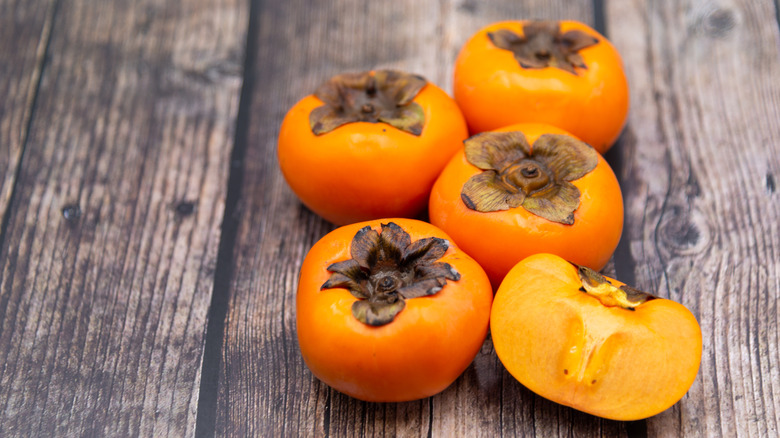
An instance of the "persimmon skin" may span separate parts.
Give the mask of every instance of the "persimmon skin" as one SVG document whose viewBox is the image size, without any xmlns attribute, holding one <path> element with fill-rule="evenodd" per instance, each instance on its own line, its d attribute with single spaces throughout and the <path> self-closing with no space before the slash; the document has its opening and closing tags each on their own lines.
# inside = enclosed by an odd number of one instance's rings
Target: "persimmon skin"
<svg viewBox="0 0 780 438">
<path fill-rule="evenodd" d="M 580 205 L 574 213 L 574 225 L 567 225 L 554 222 L 535 215 L 521 207 L 492 212 L 481 212 L 469 209 L 461 199 L 461 189 L 468 179 L 481 171 L 466 160 L 462 148 L 451 160 L 437 180 L 431 193 L 429 205 L 430 222 L 450 234 L 458 245 L 482 265 L 490 278 L 493 285 L 496 289 L 506 273 L 519 261 L 532 254 L 543 252 L 553 253 L 578 264 L 586 266 L 598 271 L 605 266 L 619 243 L 623 225 L 623 201 L 618 181 L 607 162 L 599 155 L 597 167 L 585 176 L 571 183 L 581 191 Z M 522 131 L 531 145 L 544 133 L 572 135 L 562 129 L 542 124 L 515 124 L 494 131 L 499 132 Z"/>
<path fill-rule="evenodd" d="M 456 59 L 454 70 L 454 98 L 462 109 L 472 135 L 517 123 L 547 123 L 570 132 L 603 154 L 615 143 L 626 121 L 629 108 L 629 89 L 619 53 L 607 39 L 585 24 L 574 21 L 560 21 L 561 32 L 578 29 L 599 39 L 598 44 L 579 51 L 588 69 L 577 68 L 578 75 L 553 67 L 534 69 L 520 67 L 512 52 L 498 48 L 490 40 L 487 34 L 498 29 L 508 29 L 522 36 L 524 21 L 506 21 L 492 24 L 480 30 L 466 42 Z"/>
<path fill-rule="evenodd" d="M 309 122 L 309 113 L 324 103 L 313 95 L 305 97 L 291 108 L 282 122 L 278 142 L 278 161 L 283 174 L 290 187 L 307 207 L 330 222 L 341 225 L 386 217 L 415 217 L 424 209 L 433 183 L 448 160 L 461 146 L 468 133 L 464 118 L 456 103 L 441 89 L 429 82 L 413 100 L 422 107 L 425 115 L 425 123 L 421 134 L 416 136 L 384 123 L 357 122 L 344 125 L 321 135 L 313 135 Z"/>
<path fill-rule="evenodd" d="M 380 402 L 410 401 L 434 395 L 448 387 L 468 366 L 479 351 L 486 337 L 492 300 L 492 290 L 488 279 L 481 267 L 454 244 L 450 237 L 432 225 L 418 220 L 397 218 L 371 221 L 344 226 L 328 234 L 312 247 L 302 265 L 296 301 L 296 324 L 300 349 L 305 362 L 315 376 L 338 391 L 365 401 Z M 411 235 L 412 241 L 427 237 L 437 237 L 449 240 L 450 246 L 439 261 L 448 263 L 460 273 L 459 281 L 450 281 L 434 295 L 406 300 L 406 306 L 393 321 L 383 326 L 373 327 L 359 322 L 351 313 L 352 303 L 357 300 L 348 290 L 341 288 L 319 290 L 330 275 L 326 268 L 332 263 L 350 258 L 350 242 L 360 228 L 368 225 L 375 229 L 389 222 L 395 222 Z"/>
<path fill-rule="evenodd" d="M 520 262 L 510 271 L 497 291 L 491 315 L 491 334 L 496 353 L 506 368 L 518 381 L 535 393 L 552 401 L 604 418 L 626 421 L 643 419 L 664 411 L 683 397 L 695 380 L 701 362 L 702 342 L 701 330 L 694 315 L 681 304 L 665 299 L 653 299 L 631 310 L 603 305 L 598 299 L 581 291 L 576 267 L 559 257 L 549 254 L 536 254 Z M 609 279 L 617 287 L 624 283 Z"/>
</svg>

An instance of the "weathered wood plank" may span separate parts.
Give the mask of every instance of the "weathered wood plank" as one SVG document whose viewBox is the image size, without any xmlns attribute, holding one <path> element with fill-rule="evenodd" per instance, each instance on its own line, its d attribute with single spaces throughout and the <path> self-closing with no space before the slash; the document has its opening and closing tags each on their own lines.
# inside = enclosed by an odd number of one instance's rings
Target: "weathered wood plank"
<svg viewBox="0 0 780 438">
<path fill-rule="evenodd" d="M 700 374 L 687 396 L 673 408 L 647 421 L 649 436 L 777 436 L 780 423 L 780 358 L 778 331 L 780 287 L 780 197 L 775 185 L 780 171 L 780 69 L 775 1 L 724 0 L 720 1 L 610 1 L 607 5 L 607 26 L 619 50 L 623 53 L 633 97 L 629 126 L 621 144 L 623 167 L 621 174 L 628 219 L 624 233 L 631 258 L 619 260 L 618 271 L 624 268 L 635 276 L 636 285 L 684 303 L 698 316 L 704 336 L 704 351 Z"/>
<path fill-rule="evenodd" d="M 31 1 L 19 0 L 1 0 L 0 5 L 0 81 L 0 158 L 0 225 L 6 215 L 21 158 L 37 86 L 39 82 L 44 53 L 51 29 L 52 17 L 54 9 L 52 0 Z"/>
<path fill-rule="evenodd" d="M 59 0 L 35 109 L 10 215 L 7 236 L 0 253 L 0 436 L 129 436 L 192 435 L 194 431 L 205 323 L 211 296 L 241 78 L 247 6 L 245 1 L 180 1 L 96 2 L 80 0 Z"/>
<path fill-rule="evenodd" d="M 593 23 L 592 2 L 439 2 L 290 2 L 261 2 L 251 112 L 252 119 L 245 159 L 239 223 L 233 255 L 234 273 L 224 335 L 223 365 L 220 373 L 216 435 L 262 435 L 266 436 L 379 435 L 487 436 L 533 434 L 544 436 L 571 435 L 625 435 L 625 424 L 595 418 L 551 403 L 530 393 L 503 370 L 488 340 L 474 363 L 456 383 L 440 395 L 425 400 L 396 404 L 373 404 L 360 402 L 334 391 L 315 379 L 304 365 L 298 349 L 295 328 L 295 293 L 298 271 L 308 248 L 333 227 L 304 208 L 287 187 L 278 169 L 275 150 L 279 126 L 286 111 L 327 77 L 342 71 L 389 67 L 405 69 L 421 74 L 450 92 L 453 61 L 460 46 L 475 30 L 491 22 L 512 18 L 574 18 Z"/>
</svg>

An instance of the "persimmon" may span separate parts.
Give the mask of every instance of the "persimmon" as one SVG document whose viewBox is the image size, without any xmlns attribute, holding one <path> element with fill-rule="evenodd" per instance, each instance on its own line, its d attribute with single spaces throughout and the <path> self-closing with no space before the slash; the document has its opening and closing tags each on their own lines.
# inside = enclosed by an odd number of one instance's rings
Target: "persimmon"
<svg viewBox="0 0 780 438">
<path fill-rule="evenodd" d="M 604 418 L 627 421 L 646 418 L 664 411 L 682 398 L 694 382 L 700 365 L 702 349 L 701 329 L 694 315 L 681 304 L 640 291 L 585 267 L 578 267 L 555 255 L 537 254 L 524 259 L 509 272 L 496 293 L 492 310 L 490 328 L 495 351 L 507 370 L 521 383 L 535 393 L 552 401 Z"/>
<path fill-rule="evenodd" d="M 278 160 L 283 174 L 292 190 L 308 208 L 333 223 L 339 225 L 386 217 L 414 217 L 424 209 L 433 183 L 443 167 L 468 135 L 466 124 L 456 103 L 442 90 L 422 77 L 401 72 L 383 70 L 338 75 L 325 82 L 317 90 L 294 105 L 286 115 L 281 126 L 278 142 Z"/>
<path fill-rule="evenodd" d="M 546 123 L 565 129 L 603 153 L 615 142 L 625 123 L 629 107 L 629 90 L 620 55 L 607 39 L 585 24 L 574 21 L 507 21 L 492 24 L 480 30 L 465 43 L 456 60 L 454 71 L 454 98 L 462 109 L 472 134 L 491 130 L 515 123 L 528 122 Z"/>
<path fill-rule="evenodd" d="M 487 276 L 477 263 L 451 242 L 446 234 L 431 224 L 416 220 L 399 218 L 372 221 L 344 226 L 328 234 L 312 247 L 302 265 L 296 301 L 296 324 L 300 348 L 305 362 L 315 376 L 338 391 L 365 401 L 407 401 L 431 396 L 445 389 L 466 369 L 478 352 L 486 336 L 492 299 L 492 290 Z"/>
<path fill-rule="evenodd" d="M 623 200 L 618 182 L 607 162 L 592 148 L 561 129 L 541 124 L 519 124 L 472 136 L 465 143 L 465 147 L 453 157 L 437 180 L 431 194 L 429 208 L 430 221 L 448 233 L 460 247 L 480 263 L 488 274 L 494 287 L 498 287 L 503 277 L 517 262 L 534 253 L 545 252 L 553 253 L 579 264 L 598 270 L 605 266 L 618 244 L 623 227 Z"/>
</svg>

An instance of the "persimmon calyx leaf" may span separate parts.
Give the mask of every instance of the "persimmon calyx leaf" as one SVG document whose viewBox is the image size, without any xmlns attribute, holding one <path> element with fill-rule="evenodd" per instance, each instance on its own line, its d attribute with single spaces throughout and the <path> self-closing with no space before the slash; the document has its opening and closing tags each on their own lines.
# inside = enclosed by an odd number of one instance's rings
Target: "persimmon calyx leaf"
<svg viewBox="0 0 780 438">
<path fill-rule="evenodd" d="M 554 222 L 570 225 L 574 223 L 574 212 L 580 205 L 580 190 L 571 183 L 592 171 L 598 165 L 598 154 L 592 147 L 570 136 L 555 134 L 544 134 L 537 139 L 532 148 L 522 132 L 486 132 L 471 137 L 464 142 L 466 160 L 483 171 L 469 178 L 462 188 L 461 199 L 468 208 L 482 212 L 500 211 L 518 207 L 522 207 L 533 214 Z"/>
<path fill-rule="evenodd" d="M 437 294 L 446 284 L 447 280 L 456 281 L 460 280 L 460 275 L 450 264 L 438 261 L 445 253 L 449 246 L 449 241 L 434 237 L 425 238 L 412 242 L 410 235 L 394 222 L 381 225 L 381 234 L 367 226 L 359 230 L 351 242 L 350 251 L 352 258 L 331 264 L 327 269 L 332 273 L 330 278 L 322 285 L 321 289 L 344 288 L 359 300 L 352 304 L 352 315 L 362 323 L 372 326 L 380 326 L 390 323 L 405 307 L 405 300 Z"/>
<path fill-rule="evenodd" d="M 579 30 L 571 30 L 561 34 L 559 22 L 553 21 L 531 21 L 523 25 L 523 36 L 507 29 L 501 29 L 487 33 L 490 40 L 498 48 L 511 51 L 519 64 L 522 68 L 535 69 L 550 67 L 555 67 L 577 75 L 576 68 L 588 69 L 579 51 L 598 43 L 599 39 Z"/>
<path fill-rule="evenodd" d="M 413 100 L 428 82 L 423 77 L 393 70 L 380 70 L 357 73 L 347 73 L 335 76 L 319 86 L 313 95 L 323 102 L 323 105 L 316 108 L 309 114 L 310 127 L 315 135 L 327 133 L 345 124 L 356 122 L 385 123 L 398 129 L 417 136 L 421 134 L 426 119 L 422 107 Z"/>
<path fill-rule="evenodd" d="M 600 300 L 603 305 L 610 307 L 619 307 L 630 310 L 633 310 L 640 305 L 657 297 L 651 294 L 626 285 L 618 286 L 613 285 L 606 277 L 588 267 L 575 265 L 582 284 L 581 290 L 594 297 Z"/>
</svg>

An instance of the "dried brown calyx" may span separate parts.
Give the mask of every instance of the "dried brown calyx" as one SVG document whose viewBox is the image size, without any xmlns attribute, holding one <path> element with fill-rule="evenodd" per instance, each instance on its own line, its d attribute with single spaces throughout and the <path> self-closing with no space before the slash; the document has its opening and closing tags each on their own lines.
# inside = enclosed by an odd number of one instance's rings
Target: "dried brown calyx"
<svg viewBox="0 0 780 438">
<path fill-rule="evenodd" d="M 607 278 L 595 271 L 587 267 L 575 265 L 578 270 L 578 274 L 582 284 L 581 290 L 598 299 L 606 306 L 613 307 L 619 307 L 630 310 L 634 310 L 638 306 L 657 297 L 651 294 L 647 293 L 626 285 L 618 286 L 614 286 Z"/>
<path fill-rule="evenodd" d="M 387 70 L 381 70 L 376 72 L 348 73 L 335 76 L 320 86 L 313 94 L 325 104 L 316 108 L 310 114 L 309 119 L 312 132 L 317 135 L 329 132 L 345 124 L 356 122 L 385 123 L 414 135 L 420 135 L 424 126 L 425 118 L 423 108 L 412 100 L 428 82 L 423 77 L 402 72 Z"/>
<path fill-rule="evenodd" d="M 519 35 L 508 29 L 500 29 L 494 32 L 489 32 L 488 36 L 496 47 L 511 51 L 522 68 L 535 68 L 556 67 L 577 75 L 575 68 L 588 69 L 582 57 L 578 52 L 583 49 L 598 43 L 598 39 L 580 30 L 571 30 L 561 34 L 559 23 L 554 21 L 531 21 L 523 26 L 523 36 Z"/>
<path fill-rule="evenodd" d="M 381 224 L 381 234 L 367 226 L 357 232 L 351 243 L 351 259 L 332 264 L 327 269 L 333 273 L 320 289 L 345 288 L 360 300 L 353 303 L 352 310 L 353 316 L 367 325 L 378 326 L 390 323 L 405 306 L 405 300 L 437 294 L 446 284 L 447 280 L 457 281 L 461 276 L 450 264 L 436 261 L 444 255 L 449 246 L 448 241 L 440 238 L 430 237 L 411 242 L 411 236 L 395 223 Z"/>
<path fill-rule="evenodd" d="M 544 134 L 537 139 L 532 150 L 523 132 L 486 132 L 472 137 L 465 141 L 465 153 L 467 161 L 484 171 L 469 178 L 462 188 L 461 197 L 467 208 L 482 212 L 500 211 L 521 206 L 533 214 L 555 222 L 570 225 L 574 223 L 574 212 L 580 205 L 580 190 L 569 182 L 579 179 L 593 170 L 598 165 L 598 154 L 591 146 L 570 136 L 554 134 Z"/>
</svg>

